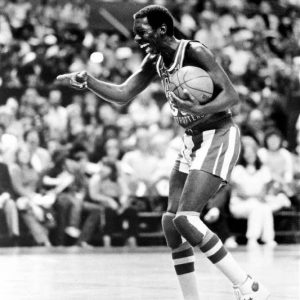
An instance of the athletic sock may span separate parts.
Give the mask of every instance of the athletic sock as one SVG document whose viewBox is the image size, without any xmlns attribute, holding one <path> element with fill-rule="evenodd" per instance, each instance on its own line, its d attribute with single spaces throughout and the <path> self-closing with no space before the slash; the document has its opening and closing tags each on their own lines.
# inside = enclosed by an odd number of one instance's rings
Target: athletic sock
<svg viewBox="0 0 300 300">
<path fill-rule="evenodd" d="M 216 234 L 215 234 L 208 229 L 200 245 L 200 249 L 212 263 L 216 265 L 219 270 L 231 281 L 233 285 L 241 286 L 245 282 L 248 277 L 247 273 L 243 270 L 229 252 L 225 248 L 223 244 Z"/>
<path fill-rule="evenodd" d="M 180 284 L 184 299 L 187 300 L 200 300 L 198 289 L 194 265 L 195 258 L 193 249 L 187 242 L 183 242 L 178 248 L 172 250 L 172 256 L 176 273 Z"/>
</svg>

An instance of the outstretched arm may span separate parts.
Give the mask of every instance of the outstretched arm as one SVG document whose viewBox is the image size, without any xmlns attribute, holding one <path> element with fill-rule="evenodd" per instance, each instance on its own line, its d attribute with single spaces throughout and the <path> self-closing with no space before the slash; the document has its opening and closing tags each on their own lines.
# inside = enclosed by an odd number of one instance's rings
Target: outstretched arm
<svg viewBox="0 0 300 300">
<path fill-rule="evenodd" d="M 191 45 L 187 51 L 187 57 L 188 61 L 201 68 L 205 70 L 210 76 L 214 84 L 214 90 L 213 99 L 209 102 L 205 104 L 201 104 L 191 95 L 186 90 L 185 92 L 189 99 L 185 100 L 179 98 L 172 92 L 172 96 L 179 108 L 185 111 L 196 115 L 217 113 L 218 112 L 225 111 L 238 102 L 238 95 L 233 86 L 230 80 L 224 70 L 216 60 L 214 56 L 209 49 L 198 43 L 191 43 Z"/>
<path fill-rule="evenodd" d="M 132 100 L 136 96 L 147 87 L 154 78 L 156 74 L 155 63 L 156 59 L 148 55 L 146 57 L 141 65 L 140 69 L 130 76 L 124 83 L 120 84 L 114 84 L 102 81 L 97 79 L 89 74 L 85 71 L 81 72 L 59 75 L 57 78 L 59 81 L 67 83 L 76 88 L 82 89 L 86 88 L 93 92 L 100 97 L 109 102 L 114 103 L 121 104 L 125 104 Z"/>
</svg>

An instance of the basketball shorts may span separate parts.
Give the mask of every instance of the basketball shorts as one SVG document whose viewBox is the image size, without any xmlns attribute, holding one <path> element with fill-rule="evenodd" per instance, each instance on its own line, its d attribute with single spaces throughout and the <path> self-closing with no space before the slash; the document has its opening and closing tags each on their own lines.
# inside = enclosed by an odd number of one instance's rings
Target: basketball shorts
<svg viewBox="0 0 300 300">
<path fill-rule="evenodd" d="M 185 133 L 183 137 L 183 145 L 175 163 L 175 169 L 181 172 L 188 174 L 190 170 L 201 170 L 222 178 L 224 181 L 228 181 L 230 178 L 232 170 L 238 159 L 240 151 L 240 135 L 239 128 L 233 122 L 229 122 L 219 128 L 201 131 L 194 135 L 189 135 Z"/>
</svg>

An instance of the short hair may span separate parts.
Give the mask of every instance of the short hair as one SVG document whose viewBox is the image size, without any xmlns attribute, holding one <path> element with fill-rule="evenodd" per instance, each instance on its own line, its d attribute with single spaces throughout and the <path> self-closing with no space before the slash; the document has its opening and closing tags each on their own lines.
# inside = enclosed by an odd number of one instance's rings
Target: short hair
<svg viewBox="0 0 300 300">
<path fill-rule="evenodd" d="M 167 28 L 166 35 L 170 36 L 174 35 L 174 24 L 172 15 L 168 9 L 162 6 L 158 5 L 150 5 L 143 8 L 133 15 L 134 19 L 147 17 L 148 22 L 153 29 L 158 29 L 162 24 L 166 24 Z"/>
</svg>

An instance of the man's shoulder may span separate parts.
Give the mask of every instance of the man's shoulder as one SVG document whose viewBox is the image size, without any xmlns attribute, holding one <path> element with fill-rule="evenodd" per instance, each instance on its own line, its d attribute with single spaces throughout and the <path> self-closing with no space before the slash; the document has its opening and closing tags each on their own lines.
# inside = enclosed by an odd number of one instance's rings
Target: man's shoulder
<svg viewBox="0 0 300 300">
<path fill-rule="evenodd" d="M 198 56 L 203 56 L 203 58 L 207 57 L 208 56 L 213 56 L 213 54 L 210 49 L 205 46 L 204 44 L 199 41 L 195 40 L 189 40 L 186 47 L 186 54 L 192 57 L 195 56 L 200 57 Z"/>
<path fill-rule="evenodd" d="M 188 50 L 195 51 L 209 51 L 209 47 L 208 49 L 204 44 L 197 40 L 189 40 L 187 41 L 187 45 L 186 49 Z"/>
</svg>

